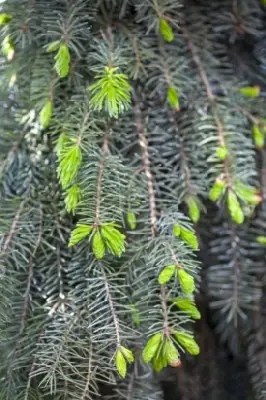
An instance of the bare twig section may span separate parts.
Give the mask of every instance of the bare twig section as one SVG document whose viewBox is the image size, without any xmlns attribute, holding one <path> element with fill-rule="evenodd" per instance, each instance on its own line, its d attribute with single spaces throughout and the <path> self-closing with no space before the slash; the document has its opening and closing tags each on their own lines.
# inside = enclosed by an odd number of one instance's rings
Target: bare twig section
<svg viewBox="0 0 266 400">
<path fill-rule="evenodd" d="M 212 107 L 215 120 L 217 127 L 220 142 L 221 146 L 225 146 L 226 145 L 223 124 L 217 112 L 216 107 L 216 100 L 215 95 L 214 95 L 202 62 L 199 56 L 196 48 L 191 40 L 188 40 L 188 46 L 191 52 L 193 60 L 197 67 L 202 81 L 205 87 L 208 99 L 209 102 Z"/>
<path fill-rule="evenodd" d="M 104 280 L 106 293 L 108 300 L 111 312 L 115 327 L 117 340 L 117 347 L 119 347 L 121 343 L 120 336 L 120 332 L 119 319 L 118 319 L 116 314 L 114 302 L 109 288 L 109 284 L 105 273 L 103 270 L 103 278 Z"/>
<path fill-rule="evenodd" d="M 89 119 L 89 115 L 90 115 L 88 110 L 86 110 L 85 114 L 84 112 L 84 117 L 81 124 L 80 125 L 79 133 L 78 137 L 78 141 L 77 141 L 79 145 L 81 144 L 85 133 L 87 128 L 87 124 Z"/>
<path fill-rule="evenodd" d="M 186 183 L 189 193 L 194 193 L 195 191 L 191 182 L 191 175 L 187 160 L 187 158 L 185 152 L 183 141 L 179 134 L 179 130 L 176 122 L 174 114 L 174 110 L 170 110 L 169 113 L 169 118 L 173 125 L 175 129 L 176 134 L 179 136 L 180 154 L 181 162 L 181 167 L 184 173 Z"/>
<path fill-rule="evenodd" d="M 89 396 L 90 387 L 92 371 L 92 359 L 91 354 L 92 356 L 92 347 L 90 344 L 89 359 L 88 371 L 86 383 L 84 390 L 82 394 L 81 400 L 86 400 Z"/>
<path fill-rule="evenodd" d="M 107 134 L 104 138 L 104 140 L 101 153 L 101 157 L 99 163 L 98 171 L 98 176 L 96 190 L 96 198 L 95 217 L 95 224 L 98 225 L 100 224 L 100 214 L 101 196 L 102 182 L 104 166 L 105 157 L 107 153 L 109 153 L 108 141 L 108 137 Z"/>
<path fill-rule="evenodd" d="M 161 285 L 160 290 L 160 294 L 162 307 L 162 311 L 164 322 L 164 332 L 166 336 L 170 336 L 171 332 L 171 330 L 169 324 L 167 306 L 167 286 L 165 285 Z"/>
<path fill-rule="evenodd" d="M 206 73 L 203 65 L 196 48 L 191 40 L 188 40 L 188 46 L 191 52 L 193 60 L 197 67 L 198 68 L 201 79 L 205 86 L 207 95 L 209 100 L 209 101 L 212 105 L 215 104 L 215 95 L 214 95 Z"/>
<path fill-rule="evenodd" d="M 251 114 L 249 111 L 242 107 L 238 106 L 236 106 L 236 109 L 239 111 L 248 118 L 251 122 L 255 124 L 260 125 L 260 119 Z"/>
<path fill-rule="evenodd" d="M 233 266 L 232 280 L 233 286 L 233 298 L 232 296 L 233 303 L 234 315 L 233 315 L 235 327 L 237 327 L 239 310 L 239 306 L 238 302 L 239 296 L 239 290 L 240 270 L 238 256 L 238 252 L 239 238 L 237 234 L 235 226 L 234 225 L 232 226 L 233 234 L 231 245 L 233 250 L 232 266 Z"/>
<path fill-rule="evenodd" d="M 26 203 L 26 199 L 24 199 L 21 203 L 11 225 L 10 229 L 6 236 L 1 253 L 6 251 L 14 234 L 16 229 L 21 215 L 25 204 Z"/>
<path fill-rule="evenodd" d="M 148 190 L 149 201 L 150 219 L 150 224 L 152 236 L 155 237 L 156 235 L 156 226 L 157 222 L 156 211 L 156 203 L 155 192 L 153 183 L 153 179 L 150 166 L 148 147 L 148 142 L 144 132 L 144 128 L 141 116 L 141 113 L 138 105 L 136 103 L 135 109 L 136 123 L 137 133 L 139 138 L 139 142 L 142 152 L 142 160 L 145 173 L 147 178 Z"/>
<path fill-rule="evenodd" d="M 32 363 L 30 368 L 28 380 L 26 389 L 25 393 L 24 400 L 28 400 L 29 396 L 29 393 L 31 385 L 31 378 L 36 366 L 36 363 L 37 357 L 38 356 L 34 355 Z M 39 335 L 36 345 L 36 348 L 40 342 L 43 332 L 43 328 L 42 328 Z"/>
<path fill-rule="evenodd" d="M 128 400 L 132 400 L 133 396 L 134 385 L 135 379 L 135 375 L 133 372 L 130 377 L 130 379 L 128 385 L 127 395 L 126 399 Z"/>
<path fill-rule="evenodd" d="M 50 101 L 53 101 L 54 91 L 54 87 L 56 82 L 57 76 L 56 72 L 54 72 L 51 79 L 49 90 L 48 97 Z"/>
</svg>

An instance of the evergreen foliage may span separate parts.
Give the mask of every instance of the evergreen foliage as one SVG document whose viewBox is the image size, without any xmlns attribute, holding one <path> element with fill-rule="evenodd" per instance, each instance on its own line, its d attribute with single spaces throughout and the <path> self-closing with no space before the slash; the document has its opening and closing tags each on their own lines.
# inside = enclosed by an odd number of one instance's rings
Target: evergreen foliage
<svg viewBox="0 0 266 400">
<path fill-rule="evenodd" d="M 265 2 L 257 0 L 223 0 L 215 2 L 196 0 L 7 0 L 2 3 L 0 17 L 1 54 L 0 63 L 1 84 L 0 167 L 0 400 L 61 399 L 93 399 L 100 395 L 107 399 L 163 399 L 158 373 L 166 368 L 182 371 L 188 361 L 200 358 L 201 340 L 195 333 L 195 323 L 202 315 L 196 303 L 202 277 L 201 294 L 207 297 L 216 336 L 234 355 L 245 354 L 252 385 L 252 398 L 263 400 L 266 395 L 265 319 L 266 167 L 265 136 L 266 132 L 265 81 Z M 249 47 L 249 57 L 242 59 L 241 44 Z"/>
</svg>

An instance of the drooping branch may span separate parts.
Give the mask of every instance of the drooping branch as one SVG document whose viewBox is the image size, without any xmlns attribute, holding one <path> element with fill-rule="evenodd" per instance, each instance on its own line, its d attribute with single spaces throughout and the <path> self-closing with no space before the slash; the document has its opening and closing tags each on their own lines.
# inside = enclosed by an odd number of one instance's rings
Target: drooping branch
<svg viewBox="0 0 266 400">
<path fill-rule="evenodd" d="M 30 293 L 31 283 L 33 272 L 33 264 L 36 253 L 40 245 L 42 237 L 43 214 L 43 212 L 41 206 L 40 209 L 40 218 L 39 225 L 40 223 L 38 237 L 33 251 L 30 256 L 29 263 L 29 267 L 27 284 L 26 289 L 24 296 L 24 304 L 23 311 L 21 319 L 20 335 L 22 334 L 24 330 L 28 307 Z"/>
<path fill-rule="evenodd" d="M 156 199 L 154 186 L 153 181 L 153 177 L 151 171 L 149 156 L 148 142 L 144 132 L 145 132 L 140 109 L 136 101 L 135 109 L 136 125 L 139 142 L 142 152 L 142 161 L 145 173 L 147 178 L 148 192 L 148 196 L 150 219 L 150 224 L 151 234 L 154 239 L 157 235 L 157 226 L 156 203 Z M 167 336 L 170 332 L 168 319 L 167 306 L 167 289 L 165 285 L 160 285 L 161 296 L 162 310 L 164 321 L 164 329 Z"/>
<path fill-rule="evenodd" d="M 191 53 L 194 62 L 198 70 L 202 83 L 204 84 L 207 96 L 215 121 L 217 129 L 217 133 L 219 138 L 220 146 L 226 147 L 226 138 L 224 125 L 222 120 L 219 115 L 217 108 L 216 97 L 214 94 L 206 72 L 204 66 L 196 48 L 192 40 L 188 38 L 188 47 Z M 230 168 L 229 163 L 227 157 L 223 161 L 224 173 L 229 187 L 233 186 L 232 185 L 232 178 L 230 172 Z M 188 37 L 186 30 L 184 30 L 184 34 Z"/>
</svg>

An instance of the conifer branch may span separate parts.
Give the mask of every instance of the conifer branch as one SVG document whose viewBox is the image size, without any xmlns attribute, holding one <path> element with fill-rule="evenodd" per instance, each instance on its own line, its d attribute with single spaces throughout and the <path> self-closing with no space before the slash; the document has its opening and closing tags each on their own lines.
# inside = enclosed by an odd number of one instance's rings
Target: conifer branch
<svg viewBox="0 0 266 400">
<path fill-rule="evenodd" d="M 202 62 L 196 48 L 193 43 L 191 39 L 188 39 L 188 46 L 190 50 L 193 60 L 198 69 L 201 79 L 205 87 L 209 103 L 212 109 L 213 115 L 216 123 L 218 135 L 221 147 L 226 147 L 226 142 L 223 123 L 220 117 L 217 109 L 216 98 L 212 91 L 211 86 L 208 79 L 207 73 L 206 73 Z M 230 172 L 229 164 L 227 159 L 223 160 L 224 172 L 227 182 L 229 187 L 232 187 L 232 180 Z M 186 35 L 186 31 L 185 32 Z"/>
<path fill-rule="evenodd" d="M 151 171 L 149 157 L 148 142 L 144 132 L 144 128 L 142 120 L 141 112 L 136 101 L 135 109 L 136 123 L 137 132 L 139 139 L 139 143 L 142 150 L 142 160 L 145 173 L 147 178 L 148 190 L 149 203 L 150 221 L 150 226 L 152 238 L 155 238 L 157 235 L 157 227 L 156 204 L 156 200 L 152 174 Z M 167 296 L 165 284 L 160 286 L 161 298 L 162 310 L 164 321 L 164 330 L 167 335 L 169 335 L 170 331 L 168 319 L 167 306 Z"/>
<path fill-rule="evenodd" d="M 33 272 L 33 261 L 37 251 L 40 245 L 42 237 L 43 212 L 40 207 L 39 213 L 40 211 L 39 231 L 37 241 L 35 246 L 30 256 L 28 266 L 29 266 L 28 271 L 28 276 L 25 294 L 24 295 L 24 301 L 22 313 L 20 321 L 20 329 L 18 333 L 18 338 L 21 338 L 25 327 L 27 314 L 28 310 L 29 299 L 31 283 Z M 8 383 L 7 398 L 9 398 L 9 392 L 10 394 L 12 380 L 13 378 L 14 368 L 11 368 L 9 372 Z M 12 365 L 16 356 L 17 350 L 18 345 L 20 344 L 20 340 L 18 339 L 15 346 L 10 362 L 10 365 Z"/>
<path fill-rule="evenodd" d="M 190 171 L 188 164 L 187 159 L 185 152 L 184 144 L 179 132 L 178 126 L 176 122 L 175 116 L 175 112 L 174 110 L 170 110 L 168 111 L 169 115 L 169 119 L 172 123 L 174 127 L 177 137 L 179 137 L 180 151 L 180 155 L 181 161 L 180 165 L 182 170 L 183 170 L 187 187 L 188 188 L 188 192 L 192 194 L 195 192 L 195 188 L 194 190 L 191 180 L 191 176 Z"/>
<path fill-rule="evenodd" d="M 254 389 L 247 397 L 261 399 L 264 395 L 265 354 L 259 352 L 263 342 L 263 309 L 252 319 L 250 309 L 260 304 L 265 270 L 265 211 L 266 189 L 264 52 L 257 52 L 266 9 L 256 0 L 214 2 L 171 0 L 74 0 L 55 0 L 48 6 L 45 0 L 6 0 L 1 4 L 0 25 L 2 45 L 0 99 L 0 175 L 1 185 L 0 206 L 1 260 L 5 274 L 0 281 L 0 397 L 6 400 L 42 398 L 73 399 L 161 400 L 163 395 L 152 369 L 157 372 L 168 366 L 180 367 L 181 350 L 196 357 L 200 350 L 192 335 L 191 322 L 201 317 L 194 300 L 199 274 L 196 253 L 199 243 L 191 221 L 198 224 L 201 208 L 207 213 L 196 228 L 200 236 L 199 258 L 206 258 L 207 304 L 214 329 L 237 352 L 234 335 L 244 326 L 240 336 L 246 346 L 242 348 Z M 200 328 L 202 358 L 193 360 L 194 372 L 190 368 L 190 358 L 184 357 L 185 368 L 178 375 L 181 397 L 191 398 L 194 380 L 200 392 L 211 397 L 218 391 L 200 390 L 206 337 Z M 207 361 L 211 368 L 216 364 L 214 350 Z M 103 385 L 112 389 L 112 393 L 100 392 Z M 57 142 L 57 161 L 53 151 L 54 138 Z M 246 38 L 253 55 L 246 53 Z M 179 210 L 184 207 L 191 220 Z M 131 96 L 139 93 L 132 106 Z M 233 221 L 228 223 L 228 210 Z"/>
<path fill-rule="evenodd" d="M 30 256 L 29 263 L 29 267 L 27 284 L 26 289 L 24 296 L 24 300 L 23 313 L 22 313 L 20 329 L 19 334 L 20 335 L 23 333 L 25 326 L 28 308 L 29 298 L 30 294 L 31 282 L 33 274 L 33 264 L 36 253 L 40 245 L 42 237 L 43 214 L 43 212 L 41 206 L 40 208 L 40 212 L 39 231 L 37 239 L 36 244 L 33 251 Z"/>
<path fill-rule="evenodd" d="M 189 192 L 194 194 L 194 190 L 191 182 L 190 175 L 190 171 L 188 165 L 184 147 L 183 141 L 180 135 L 178 127 L 176 120 L 176 115 L 179 111 L 179 107 L 178 109 L 172 109 L 172 108 L 168 110 L 169 119 L 171 122 L 173 126 L 177 136 L 180 139 L 178 140 L 180 147 L 180 153 L 181 161 L 180 165 L 182 170 L 183 170 L 187 187 Z M 165 77 L 165 81 L 168 89 L 169 89 L 173 86 L 171 82 L 170 74 L 166 64 L 165 61 L 167 59 L 167 55 L 163 50 L 162 46 L 160 46 L 160 50 L 163 62 L 163 72 Z"/>
</svg>

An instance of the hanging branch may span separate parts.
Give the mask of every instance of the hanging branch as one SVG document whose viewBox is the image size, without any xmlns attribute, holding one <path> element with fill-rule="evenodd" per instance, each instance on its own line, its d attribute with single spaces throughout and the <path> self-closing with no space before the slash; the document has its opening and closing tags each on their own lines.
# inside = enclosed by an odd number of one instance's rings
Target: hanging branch
<svg viewBox="0 0 266 400">
<path fill-rule="evenodd" d="M 220 144 L 221 147 L 226 148 L 225 129 L 222 121 L 219 115 L 217 108 L 216 99 L 215 95 L 214 95 L 202 62 L 198 53 L 198 52 L 191 39 L 188 39 L 188 46 L 190 50 L 193 60 L 198 69 L 201 79 L 205 87 L 208 100 L 213 113 L 217 128 L 218 135 Z M 226 157 L 224 161 L 223 159 L 224 172 L 227 182 L 228 186 L 232 188 L 232 178 L 230 174 L 230 170 L 229 163 Z M 184 32 L 187 36 L 187 33 L 184 29 Z"/>
<path fill-rule="evenodd" d="M 142 150 L 142 157 L 143 167 L 147 178 L 148 192 L 148 198 L 150 217 L 150 226 L 152 238 L 155 238 L 157 235 L 157 227 L 156 204 L 156 200 L 154 187 L 149 158 L 148 142 L 144 132 L 144 128 L 142 120 L 141 112 L 137 100 L 134 110 L 135 110 L 136 126 L 139 139 L 139 144 Z M 169 335 L 170 331 L 168 320 L 167 305 L 167 289 L 165 285 L 160 285 L 161 295 L 162 309 L 164 320 L 164 331 L 166 335 Z"/>
</svg>

